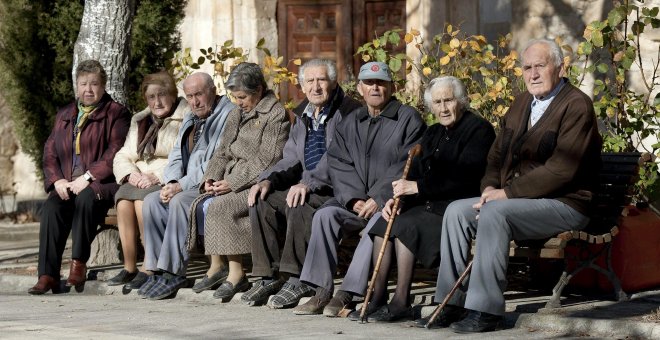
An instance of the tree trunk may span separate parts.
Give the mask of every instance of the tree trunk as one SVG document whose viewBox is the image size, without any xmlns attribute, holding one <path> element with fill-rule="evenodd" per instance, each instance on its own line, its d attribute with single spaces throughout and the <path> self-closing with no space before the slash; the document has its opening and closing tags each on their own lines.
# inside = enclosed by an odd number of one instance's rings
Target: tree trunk
<svg viewBox="0 0 660 340">
<path fill-rule="evenodd" d="M 91 59 L 98 60 L 104 67 L 108 75 L 106 90 L 116 101 L 125 105 L 127 102 L 128 76 L 131 30 L 136 4 L 136 0 L 86 0 L 79 34 L 74 47 L 73 68 L 72 72 L 74 93 L 76 88 L 75 79 L 75 71 L 80 61 Z"/>
</svg>

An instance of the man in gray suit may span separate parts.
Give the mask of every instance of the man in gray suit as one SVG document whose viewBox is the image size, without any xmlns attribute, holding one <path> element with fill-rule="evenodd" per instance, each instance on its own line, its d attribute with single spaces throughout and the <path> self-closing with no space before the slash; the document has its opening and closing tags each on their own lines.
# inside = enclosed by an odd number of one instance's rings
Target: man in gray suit
<svg viewBox="0 0 660 340">
<path fill-rule="evenodd" d="M 528 91 L 515 98 L 488 155 L 488 164 L 481 185 L 482 193 L 480 197 L 455 201 L 448 207 L 444 216 L 441 240 L 441 256 L 435 300 L 442 301 L 466 267 L 472 239 L 476 237 L 476 250 L 468 288 L 464 284 L 452 298 L 436 320 L 434 326 L 449 327 L 456 332 L 465 333 L 491 331 L 502 327 L 505 304 L 503 293 L 505 289 L 510 240 L 543 239 L 568 230 L 578 230 L 587 226 L 589 206 L 600 163 L 601 141 L 591 99 L 563 78 L 563 57 L 560 47 L 552 40 L 532 40 L 524 49 L 522 55 L 523 78 Z M 420 319 L 417 324 L 422 325 L 428 320 Z"/>
<path fill-rule="evenodd" d="M 186 283 L 185 273 L 187 268 L 188 254 L 185 243 L 187 239 L 189 211 L 192 203 L 199 194 L 198 188 L 209 160 L 219 143 L 228 113 L 235 107 L 226 96 L 218 96 L 212 77 L 205 73 L 194 73 L 184 80 L 183 89 L 192 111 L 185 116 L 174 146 L 168 158 L 168 164 L 164 172 L 164 185 L 160 191 L 149 194 L 145 198 L 143 206 L 143 214 L 145 237 L 145 269 L 155 274 L 148 278 L 144 277 L 129 288 L 139 288 L 138 294 L 147 298 L 157 300 L 173 295 Z"/>
<path fill-rule="evenodd" d="M 367 104 L 341 121 L 336 129 L 334 139 L 327 152 L 330 175 L 335 197 L 327 201 L 314 215 L 310 240 L 302 270 L 300 280 L 316 288 L 315 295 L 306 303 L 293 309 L 294 314 L 320 314 L 328 303 L 334 290 L 333 281 L 337 259 L 337 242 L 345 232 L 358 232 L 366 226 L 368 221 L 376 212 L 381 210 L 387 200 L 392 197 L 392 181 L 400 177 L 410 148 L 419 140 L 426 127 L 419 113 L 415 109 L 396 100 L 392 95 L 393 86 L 387 64 L 380 62 L 369 62 L 361 67 L 358 77 L 359 81 L 357 89 Z M 366 254 L 356 254 L 354 258 L 361 256 L 371 256 L 371 246 Z"/>
</svg>

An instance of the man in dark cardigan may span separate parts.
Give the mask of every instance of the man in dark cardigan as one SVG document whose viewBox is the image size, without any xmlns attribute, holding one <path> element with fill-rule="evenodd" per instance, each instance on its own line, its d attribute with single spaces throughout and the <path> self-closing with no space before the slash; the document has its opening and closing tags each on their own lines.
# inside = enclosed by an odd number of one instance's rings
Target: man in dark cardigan
<svg viewBox="0 0 660 340">
<path fill-rule="evenodd" d="M 563 57 L 560 47 L 552 40 L 533 40 L 528 43 L 522 53 L 523 78 L 528 90 L 514 100 L 488 156 L 488 164 L 481 185 L 481 197 L 456 201 L 449 205 L 444 216 L 441 240 L 441 256 L 435 300 L 442 301 L 466 267 L 472 239 L 476 237 L 476 249 L 469 285 L 460 288 L 437 319 L 434 326 L 449 327 L 459 333 L 492 331 L 501 327 L 505 310 L 504 293 L 510 240 L 539 239 L 551 237 L 563 231 L 583 229 L 589 221 L 589 207 L 600 164 L 601 141 L 591 99 L 564 79 Z"/>
</svg>

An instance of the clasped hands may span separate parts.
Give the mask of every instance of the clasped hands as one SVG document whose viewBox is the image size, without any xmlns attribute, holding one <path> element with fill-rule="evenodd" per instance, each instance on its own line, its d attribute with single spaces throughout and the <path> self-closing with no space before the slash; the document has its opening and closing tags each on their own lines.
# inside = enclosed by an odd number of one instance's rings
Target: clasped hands
<svg viewBox="0 0 660 340">
<path fill-rule="evenodd" d="M 145 189 L 160 183 L 160 180 L 153 174 L 146 174 L 138 172 L 134 172 L 129 175 L 128 179 L 128 183 L 140 189 Z"/>
<path fill-rule="evenodd" d="M 205 193 L 214 195 L 215 196 L 226 194 L 232 191 L 230 187 L 229 182 L 223 179 L 223 180 L 216 181 L 212 179 L 207 179 L 204 184 L 204 189 Z"/>
<path fill-rule="evenodd" d="M 53 184 L 56 192 L 61 199 L 66 201 L 70 199 L 69 192 L 70 190 L 73 194 L 77 195 L 86 188 L 90 183 L 82 176 L 80 176 L 74 180 L 70 182 L 65 179 L 58 180 Z"/>
</svg>

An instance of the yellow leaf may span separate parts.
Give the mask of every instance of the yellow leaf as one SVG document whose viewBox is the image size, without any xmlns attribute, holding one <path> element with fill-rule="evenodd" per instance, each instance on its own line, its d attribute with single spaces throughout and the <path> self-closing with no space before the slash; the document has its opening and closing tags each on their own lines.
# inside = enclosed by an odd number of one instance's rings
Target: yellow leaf
<svg viewBox="0 0 660 340">
<path fill-rule="evenodd" d="M 413 28 L 410 31 L 410 33 L 414 36 L 419 36 L 420 34 L 421 33 L 417 30 Z"/>
<path fill-rule="evenodd" d="M 593 32 L 593 27 L 590 25 L 588 25 L 585 29 L 583 34 L 583 38 L 585 38 L 587 40 L 591 40 L 591 36 Z"/>
<path fill-rule="evenodd" d="M 426 65 L 428 61 L 428 55 L 424 54 L 426 55 L 423 55 L 420 61 L 420 62 L 422 65 Z"/>
<path fill-rule="evenodd" d="M 447 30 L 446 28 L 447 33 L 451 33 L 453 29 L 453 28 L 451 24 L 450 24 L 448 25 L 447 26 Z"/>
<path fill-rule="evenodd" d="M 374 47 L 378 48 L 380 45 L 380 40 L 378 39 L 374 39 L 373 42 Z"/>
<path fill-rule="evenodd" d="M 509 55 L 511 59 L 516 60 L 519 58 L 519 55 L 517 51 L 513 50 L 512 50 Z"/>
<path fill-rule="evenodd" d="M 563 60 L 564 67 L 567 68 L 570 66 L 571 62 L 571 57 L 569 56 L 565 56 Z"/>
<path fill-rule="evenodd" d="M 432 71 L 431 68 L 427 67 L 425 67 L 422 71 L 422 72 L 424 76 L 428 76 L 430 75 Z"/>
<path fill-rule="evenodd" d="M 456 54 L 456 52 L 452 50 L 453 51 L 450 51 L 447 55 L 447 56 L 452 57 L 454 57 Z"/>
<path fill-rule="evenodd" d="M 451 56 L 447 55 L 443 57 L 439 60 L 440 65 L 447 65 L 450 61 L 450 57 Z"/>
<path fill-rule="evenodd" d="M 298 66 L 301 65 L 301 60 L 302 59 L 298 58 L 293 60 L 293 64 L 298 65 Z"/>
<path fill-rule="evenodd" d="M 281 56 L 277 58 L 275 63 L 276 65 L 280 65 L 281 64 L 283 60 L 283 56 Z"/>
<path fill-rule="evenodd" d="M 514 67 L 514 73 L 517 77 L 521 77 L 523 73 L 521 68 L 520 67 L 516 67 L 515 69 Z"/>
<path fill-rule="evenodd" d="M 404 36 L 404 40 L 407 44 L 412 42 L 414 37 L 411 33 L 406 33 Z"/>
<path fill-rule="evenodd" d="M 222 74 L 224 70 L 224 65 L 220 62 L 219 62 L 215 64 L 214 68 L 216 73 L 218 74 Z"/>
<path fill-rule="evenodd" d="M 473 40 L 472 39 L 469 43 L 471 48 L 475 51 L 480 52 L 481 50 L 481 48 L 477 42 Z"/>
<path fill-rule="evenodd" d="M 475 39 L 482 42 L 482 43 L 486 43 L 487 41 L 487 39 L 482 35 L 478 35 L 474 36 L 474 38 Z"/>
<path fill-rule="evenodd" d="M 365 54 L 362 57 L 362 58 L 364 62 L 368 62 L 371 58 L 369 55 Z"/>
<path fill-rule="evenodd" d="M 451 48 L 455 48 L 454 49 L 459 47 L 460 46 L 460 42 L 457 38 L 453 38 L 453 40 L 452 38 L 449 44 Z"/>
</svg>

